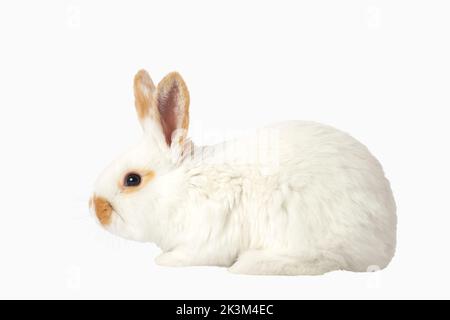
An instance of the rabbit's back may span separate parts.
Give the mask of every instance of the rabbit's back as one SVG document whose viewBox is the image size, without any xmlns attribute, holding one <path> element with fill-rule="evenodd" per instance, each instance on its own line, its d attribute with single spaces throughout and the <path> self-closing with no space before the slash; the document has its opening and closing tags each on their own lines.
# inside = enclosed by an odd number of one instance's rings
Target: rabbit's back
<svg viewBox="0 0 450 320">
<path fill-rule="evenodd" d="M 390 186 L 379 163 L 370 153 L 367 148 L 349 135 L 333 128 L 315 123 L 293 121 L 258 130 L 257 140 L 248 137 L 230 142 L 215 149 L 215 157 L 225 159 L 230 172 L 227 176 L 234 176 L 234 198 L 236 221 L 247 227 L 238 243 L 244 243 L 251 249 L 265 249 L 282 251 L 288 254 L 300 254 L 313 255 L 318 252 L 325 252 L 342 260 L 347 270 L 364 271 L 370 266 L 386 267 L 394 253 L 396 238 L 396 209 Z"/>
</svg>

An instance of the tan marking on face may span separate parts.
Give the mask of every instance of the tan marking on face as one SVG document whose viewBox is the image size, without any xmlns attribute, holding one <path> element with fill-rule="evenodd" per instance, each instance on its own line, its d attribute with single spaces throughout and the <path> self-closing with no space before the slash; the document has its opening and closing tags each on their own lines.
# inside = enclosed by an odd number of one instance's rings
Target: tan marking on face
<svg viewBox="0 0 450 320">
<path fill-rule="evenodd" d="M 102 225 L 107 225 L 111 222 L 112 212 L 112 207 L 110 203 L 105 199 L 101 197 L 94 196 L 92 201 L 93 201 L 95 212 L 97 217 L 99 221 Z"/>
<path fill-rule="evenodd" d="M 151 170 L 131 170 L 125 174 L 119 182 L 119 187 L 123 193 L 131 193 L 136 192 L 144 188 L 155 176 L 155 172 Z M 135 173 L 140 175 L 141 177 L 141 183 L 137 186 L 132 187 L 126 186 L 124 184 L 125 177 L 131 173 Z"/>
</svg>

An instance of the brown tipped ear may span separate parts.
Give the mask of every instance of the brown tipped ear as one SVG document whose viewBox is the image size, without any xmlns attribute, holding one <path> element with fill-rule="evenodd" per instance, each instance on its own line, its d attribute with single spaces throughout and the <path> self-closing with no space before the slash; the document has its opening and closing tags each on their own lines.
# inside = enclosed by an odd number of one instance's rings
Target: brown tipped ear
<svg viewBox="0 0 450 320">
<path fill-rule="evenodd" d="M 181 76 L 176 72 L 172 72 L 162 79 L 157 88 L 157 96 L 156 101 L 159 112 L 161 124 L 166 141 L 169 146 L 174 142 L 181 144 L 183 143 L 186 137 L 189 124 L 189 105 L 190 99 L 187 87 Z M 172 141 L 175 137 L 177 141 Z"/>
<path fill-rule="evenodd" d="M 134 85 L 135 105 L 137 113 L 139 119 L 143 124 L 143 120 L 147 117 L 150 117 L 158 121 L 159 121 L 159 114 L 156 106 L 155 97 L 154 99 L 155 86 L 148 73 L 144 70 L 140 70 L 134 77 Z"/>
</svg>

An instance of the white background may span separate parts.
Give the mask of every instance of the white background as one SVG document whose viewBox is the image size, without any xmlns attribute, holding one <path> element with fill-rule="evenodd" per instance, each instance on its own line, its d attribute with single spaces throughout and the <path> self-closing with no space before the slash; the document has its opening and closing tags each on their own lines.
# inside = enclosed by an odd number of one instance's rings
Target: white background
<svg viewBox="0 0 450 320">
<path fill-rule="evenodd" d="M 0 5 L 0 90 L 1 188 L 0 217 L 0 298 L 287 298 L 450 298 L 450 287 L 449 128 L 450 88 L 449 1 L 122 1 L 55 1 L 2 1 Z M 175 269 L 155 266 L 153 259 L 160 252 L 154 245 L 131 242 L 114 237 L 101 229 L 88 211 L 88 199 L 98 172 L 141 135 L 133 108 L 132 77 L 139 68 L 146 68 L 156 82 L 171 70 L 179 70 L 191 91 L 191 137 L 198 142 L 213 142 L 240 131 L 281 120 L 302 119 L 323 122 L 347 131 L 367 145 L 383 164 L 396 196 L 399 217 L 397 254 L 389 267 L 382 272 L 367 274 L 336 272 L 317 277 L 261 277 L 232 275 L 222 268 L 204 267 Z"/>
</svg>

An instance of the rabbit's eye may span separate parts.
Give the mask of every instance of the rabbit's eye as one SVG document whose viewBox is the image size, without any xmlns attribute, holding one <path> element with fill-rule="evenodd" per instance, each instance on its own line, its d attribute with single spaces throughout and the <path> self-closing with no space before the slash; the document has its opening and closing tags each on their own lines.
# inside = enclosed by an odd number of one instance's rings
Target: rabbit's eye
<svg viewBox="0 0 450 320">
<path fill-rule="evenodd" d="M 137 186 L 141 183 L 141 176 L 138 174 L 134 173 L 130 173 L 128 174 L 127 174 L 124 181 L 124 185 L 128 187 L 132 187 Z"/>
</svg>

